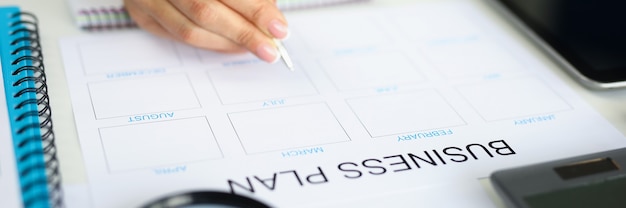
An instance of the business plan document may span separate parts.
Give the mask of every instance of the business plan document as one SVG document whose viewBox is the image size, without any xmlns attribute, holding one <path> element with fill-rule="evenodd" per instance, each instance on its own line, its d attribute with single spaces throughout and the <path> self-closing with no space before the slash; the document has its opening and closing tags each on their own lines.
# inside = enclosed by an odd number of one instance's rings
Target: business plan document
<svg viewBox="0 0 626 208">
<path fill-rule="evenodd" d="M 626 143 L 625 137 L 585 103 L 534 56 L 471 4 L 455 1 L 411 4 L 394 7 L 319 11 L 287 14 L 292 34 L 285 44 L 295 64 L 296 71 L 291 72 L 281 63 L 267 64 L 248 54 L 221 54 L 158 38 L 140 30 L 105 32 L 62 39 L 61 43 L 79 139 L 87 171 L 90 200 L 94 207 L 136 207 L 164 195 L 199 190 L 223 191 L 252 197 L 277 207 L 409 206 L 442 207 L 494 207 L 479 181 L 495 170 L 623 147 Z"/>
</svg>

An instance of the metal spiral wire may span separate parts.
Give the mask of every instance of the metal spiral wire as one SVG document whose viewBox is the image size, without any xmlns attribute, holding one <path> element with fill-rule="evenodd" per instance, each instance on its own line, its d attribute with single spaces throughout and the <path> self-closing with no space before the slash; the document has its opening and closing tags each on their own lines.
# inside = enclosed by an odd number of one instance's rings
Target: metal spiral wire
<svg viewBox="0 0 626 208">
<path fill-rule="evenodd" d="M 137 27 L 136 23 L 132 21 L 129 15 L 126 10 L 122 7 L 103 7 L 101 8 L 95 8 L 87 9 L 79 11 L 80 17 L 86 18 L 85 19 L 84 25 L 80 25 L 82 29 L 93 31 L 114 29 L 117 28 L 132 28 Z"/>
<path fill-rule="evenodd" d="M 38 193 L 24 200 L 24 206 L 27 207 L 46 199 L 51 207 L 64 207 L 63 200 L 63 194 L 61 186 L 61 178 L 59 170 L 59 163 L 57 157 L 57 149 L 55 145 L 55 137 L 53 131 L 52 115 L 49 98 L 44 65 L 38 29 L 38 20 L 32 13 L 23 12 L 12 15 L 19 20 L 9 24 L 13 30 L 9 33 L 14 38 L 10 45 L 15 46 L 19 46 L 10 54 L 15 55 L 27 53 L 29 55 L 23 55 L 14 60 L 11 64 L 15 66 L 22 65 L 11 73 L 15 75 L 22 73 L 27 75 L 14 82 L 13 86 L 18 87 L 25 83 L 34 83 L 34 85 L 29 85 L 16 92 L 13 96 L 16 98 L 33 94 L 37 95 L 35 99 L 26 99 L 16 105 L 15 108 L 19 109 L 29 106 L 36 105 L 37 109 L 24 112 L 16 117 L 18 121 L 34 117 L 38 123 L 27 124 L 18 128 L 17 133 L 19 134 L 35 128 L 40 130 L 40 136 L 35 136 L 21 140 L 17 145 L 18 148 L 23 148 L 34 142 L 41 142 L 42 146 L 41 150 L 33 150 L 29 152 L 25 152 L 17 157 L 18 162 L 23 162 L 35 157 L 44 157 L 44 164 L 30 164 L 18 172 L 21 177 L 26 177 L 34 171 L 45 169 L 46 177 L 27 182 L 21 185 L 22 192 L 28 192 L 35 188 L 37 184 L 47 183 L 47 189 L 48 193 Z"/>
</svg>

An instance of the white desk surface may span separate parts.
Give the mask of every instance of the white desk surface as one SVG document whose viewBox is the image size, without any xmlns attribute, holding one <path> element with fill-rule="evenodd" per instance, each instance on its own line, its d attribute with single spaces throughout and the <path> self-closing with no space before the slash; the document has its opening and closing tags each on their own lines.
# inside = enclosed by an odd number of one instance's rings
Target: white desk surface
<svg viewBox="0 0 626 208">
<path fill-rule="evenodd" d="M 22 10 L 32 12 L 38 17 L 41 40 L 47 74 L 49 91 L 58 150 L 63 176 L 63 180 L 66 185 L 82 184 L 86 183 L 86 177 L 78 141 L 69 93 L 67 84 L 58 41 L 60 37 L 72 36 L 87 33 L 78 29 L 73 21 L 69 6 L 66 0 L 0 0 L 0 6 L 15 5 L 20 6 Z M 468 0 L 481 6 L 480 8 L 510 33 L 514 37 L 520 41 L 533 53 L 538 55 L 543 63 L 561 78 L 603 116 L 625 135 L 626 133 L 626 89 L 609 91 L 595 91 L 589 90 L 576 83 L 568 76 L 552 61 L 541 53 L 539 49 L 532 44 L 494 11 L 485 0 Z M 369 7 L 410 2 L 411 0 L 375 0 L 371 3 L 357 5 L 360 6 Z M 435 1 L 433 0 L 412 0 L 415 1 Z M 335 7 L 332 9 L 341 9 Z"/>
</svg>

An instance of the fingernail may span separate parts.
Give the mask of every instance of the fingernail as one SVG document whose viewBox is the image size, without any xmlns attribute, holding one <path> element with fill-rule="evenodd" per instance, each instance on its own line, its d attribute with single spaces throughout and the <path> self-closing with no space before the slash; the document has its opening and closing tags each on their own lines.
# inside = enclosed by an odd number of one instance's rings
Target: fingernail
<svg viewBox="0 0 626 208">
<path fill-rule="evenodd" d="M 289 30 L 287 26 L 280 21 L 278 20 L 272 20 L 269 25 L 268 31 L 276 38 L 283 40 L 289 37 Z"/>
<path fill-rule="evenodd" d="M 263 60 L 270 63 L 275 63 L 279 60 L 280 56 L 276 48 L 269 44 L 265 43 L 263 43 L 258 47 L 257 52 L 258 56 Z"/>
</svg>

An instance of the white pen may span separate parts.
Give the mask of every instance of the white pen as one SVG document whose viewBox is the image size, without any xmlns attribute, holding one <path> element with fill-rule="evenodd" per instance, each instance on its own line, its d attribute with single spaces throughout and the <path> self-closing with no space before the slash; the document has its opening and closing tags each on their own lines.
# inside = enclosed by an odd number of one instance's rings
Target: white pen
<svg viewBox="0 0 626 208">
<path fill-rule="evenodd" d="M 274 42 L 283 61 L 291 72 L 295 70 L 291 59 L 288 54 L 286 49 L 280 40 L 276 39 L 273 39 Z"/>
</svg>

